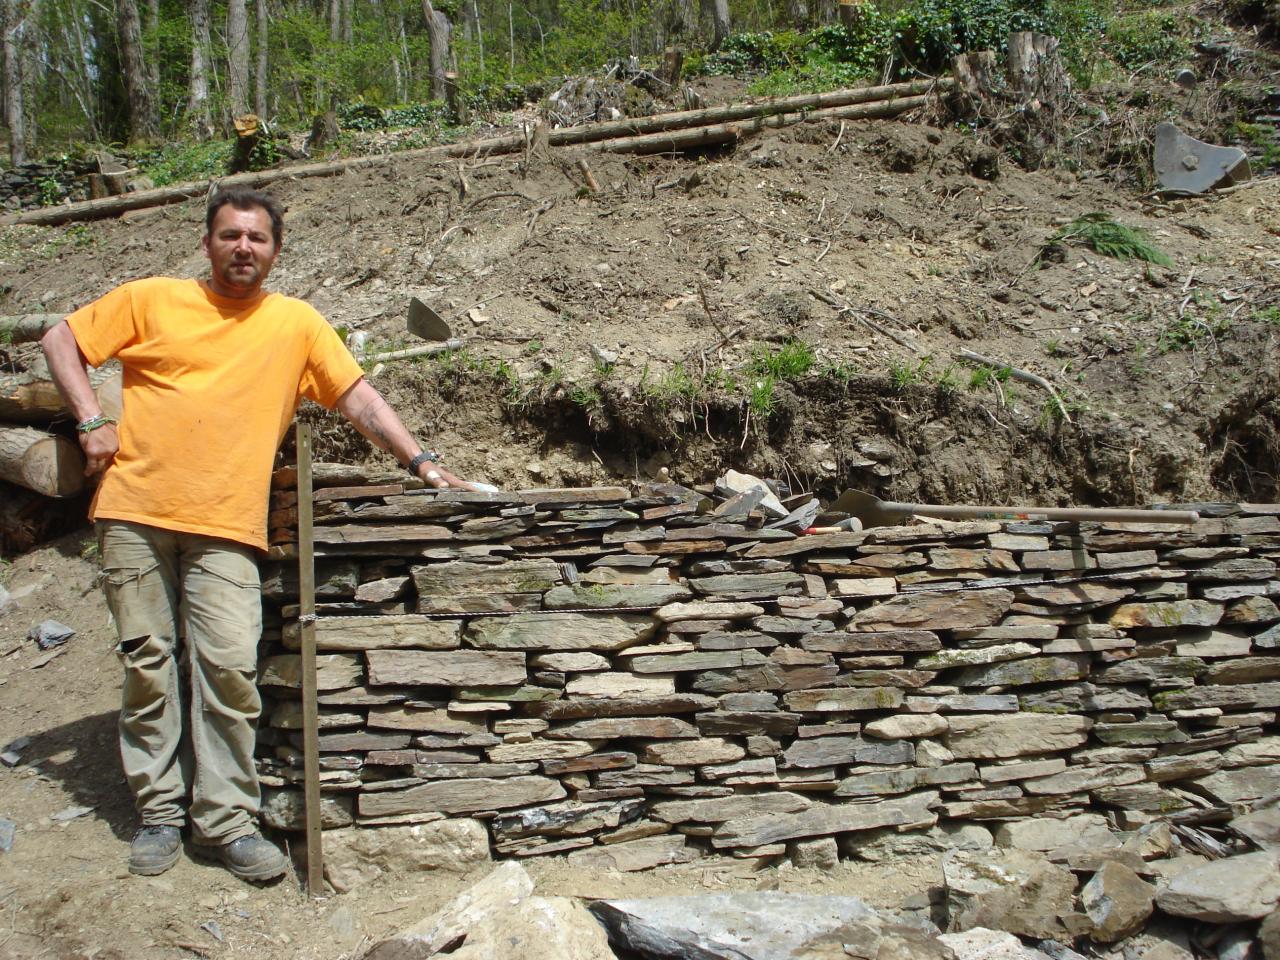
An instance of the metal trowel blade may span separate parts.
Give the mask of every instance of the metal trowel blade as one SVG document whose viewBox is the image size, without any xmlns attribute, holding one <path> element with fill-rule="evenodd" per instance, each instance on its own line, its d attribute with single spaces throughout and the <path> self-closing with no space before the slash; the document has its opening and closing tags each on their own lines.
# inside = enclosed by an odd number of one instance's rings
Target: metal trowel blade
<svg viewBox="0 0 1280 960">
<path fill-rule="evenodd" d="M 441 342 L 451 339 L 453 335 L 449 323 L 421 300 L 415 297 L 410 299 L 407 324 L 408 332 L 425 340 L 435 342 Z"/>
</svg>

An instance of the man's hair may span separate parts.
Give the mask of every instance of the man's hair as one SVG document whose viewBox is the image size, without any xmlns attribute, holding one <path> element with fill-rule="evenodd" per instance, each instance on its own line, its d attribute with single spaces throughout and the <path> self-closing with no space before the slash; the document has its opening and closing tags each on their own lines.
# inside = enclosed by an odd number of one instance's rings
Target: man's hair
<svg viewBox="0 0 1280 960">
<path fill-rule="evenodd" d="M 283 236 L 283 208 L 277 199 L 264 192 L 245 187 L 233 187 L 217 192 L 208 203 L 206 214 L 206 234 L 211 236 L 213 223 L 218 210 L 227 205 L 242 211 L 260 208 L 264 210 L 270 218 L 273 238 L 277 249 L 281 248 Z"/>
</svg>

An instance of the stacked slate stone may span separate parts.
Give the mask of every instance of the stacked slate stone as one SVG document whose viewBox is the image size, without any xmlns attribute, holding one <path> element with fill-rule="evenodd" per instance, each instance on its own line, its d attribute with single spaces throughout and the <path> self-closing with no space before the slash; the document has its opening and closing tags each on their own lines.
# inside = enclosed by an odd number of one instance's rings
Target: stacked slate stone
<svg viewBox="0 0 1280 960">
<path fill-rule="evenodd" d="M 799 854 L 856 856 L 867 842 L 888 832 L 947 830 L 963 823 L 1102 812 L 1121 830 L 1159 818 L 1208 824 L 1280 790 L 1280 579 L 1280 506 L 1208 505 L 1195 526 L 1034 522 L 928 522 L 856 532 L 801 534 L 817 504 L 775 500 L 756 490 L 721 500 L 675 485 L 478 493 L 413 489 L 401 480 L 319 465 L 314 494 L 321 769 L 326 827 L 448 822 L 482 833 L 498 857 L 562 853 L 580 862 L 639 868 L 714 852 L 752 859 Z M 260 669 L 265 704 L 259 751 L 269 825 L 299 828 L 302 778 L 299 641 L 292 471 L 278 473 L 272 518 L 279 543 L 264 580 L 268 623 Z"/>
</svg>

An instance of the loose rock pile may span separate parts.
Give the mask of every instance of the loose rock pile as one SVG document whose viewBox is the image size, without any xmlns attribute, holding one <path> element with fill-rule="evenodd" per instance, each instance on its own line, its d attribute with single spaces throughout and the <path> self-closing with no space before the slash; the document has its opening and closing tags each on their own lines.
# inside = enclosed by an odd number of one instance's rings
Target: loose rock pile
<svg viewBox="0 0 1280 960">
<path fill-rule="evenodd" d="M 992 826 L 1021 856 L 1000 869 L 1027 872 L 1032 887 L 1071 894 L 1070 869 L 1095 871 L 1108 859 L 1142 875 L 1141 844 L 1169 842 L 1166 821 L 1208 853 L 1229 839 L 1219 825 L 1280 791 L 1280 611 L 1276 607 L 1280 506 L 1205 505 L 1194 527 L 1034 522 L 925 523 L 853 533 L 799 534 L 817 505 L 777 501 L 755 488 L 722 501 L 672 484 L 480 494 L 416 490 L 397 479 L 320 465 L 315 492 L 322 787 L 326 827 L 397 827 L 331 833 L 335 885 L 346 886 L 416 847 L 429 862 L 564 853 L 581 866 L 640 869 L 716 853 L 768 863 L 786 855 L 807 864 L 960 848 L 948 869 L 973 926 L 1015 907 L 983 900 Z M 300 827 L 301 729 L 292 471 L 278 473 L 272 519 L 277 563 L 263 582 L 270 605 L 260 679 L 267 701 L 259 744 L 267 823 L 287 830 Z M 1080 914 L 1016 932 L 1039 936 L 1125 932 L 1108 872 Z"/>
</svg>

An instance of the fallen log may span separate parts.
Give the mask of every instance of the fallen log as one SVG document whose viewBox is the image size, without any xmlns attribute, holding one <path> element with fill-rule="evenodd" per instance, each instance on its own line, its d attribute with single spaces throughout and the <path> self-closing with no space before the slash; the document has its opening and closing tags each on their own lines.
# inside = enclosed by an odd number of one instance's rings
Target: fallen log
<svg viewBox="0 0 1280 960">
<path fill-rule="evenodd" d="M 914 98 L 926 93 L 950 88 L 952 81 L 944 78 L 776 99 L 755 103 L 685 111 L 551 130 L 546 141 L 551 146 L 582 144 L 803 111 Z M 381 155 L 360 157 L 337 161 L 299 165 L 227 176 L 217 181 L 218 185 L 260 187 L 277 180 L 332 175 L 402 160 L 499 155 L 522 151 L 526 145 L 526 136 L 519 134 Z M 209 181 L 200 181 L 29 211 L 0 218 L 0 225 L 29 224 L 50 225 L 115 216 L 131 210 L 180 202 L 209 193 Z"/>
<path fill-rule="evenodd" d="M 37 313 L 21 315 L 0 316 L 0 345 L 32 342 L 41 339 L 45 333 L 64 318 L 65 314 L 53 314 Z"/>
<path fill-rule="evenodd" d="M 927 104 L 930 98 L 928 94 L 876 102 L 834 107 L 803 112 L 755 117 L 743 121 L 605 141 L 588 145 L 588 148 L 602 152 L 640 154 L 678 152 L 696 147 L 731 142 L 761 130 L 781 128 L 804 122 L 834 119 L 864 119 L 892 117 Z"/>
<path fill-rule="evenodd" d="M 0 479 L 13 483 L 45 496 L 61 498 L 74 496 L 85 488 L 85 461 L 79 446 L 66 438 L 27 427 L 0 426 Z"/>
<path fill-rule="evenodd" d="M 23 424 L 47 423 L 68 414 L 62 396 L 53 382 L 30 374 L 0 374 L 0 419 Z M 118 420 L 122 405 L 122 374 L 118 369 L 104 368 L 89 371 L 89 379 L 104 413 Z"/>
</svg>

